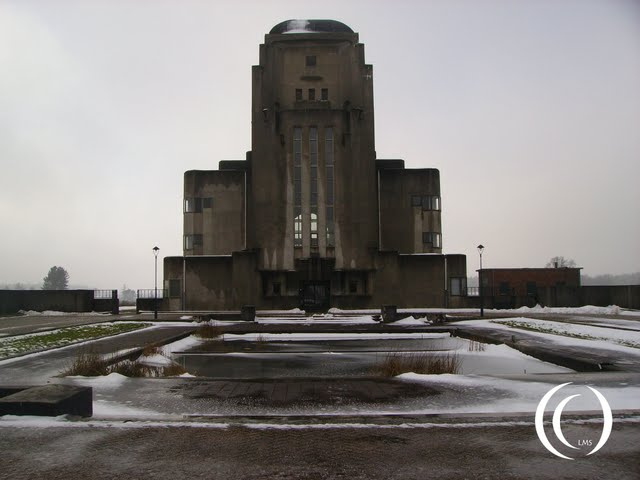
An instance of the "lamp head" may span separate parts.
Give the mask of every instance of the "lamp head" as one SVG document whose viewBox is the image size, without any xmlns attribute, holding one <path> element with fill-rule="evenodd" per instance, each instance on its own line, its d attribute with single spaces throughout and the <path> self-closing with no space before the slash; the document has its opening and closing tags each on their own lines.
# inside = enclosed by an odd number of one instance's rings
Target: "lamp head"
<svg viewBox="0 0 640 480">
<path fill-rule="evenodd" d="M 158 248 L 160 247 L 154 246 L 156 247 L 153 247 L 154 256 L 156 256 L 156 258 L 160 249 Z"/>
</svg>

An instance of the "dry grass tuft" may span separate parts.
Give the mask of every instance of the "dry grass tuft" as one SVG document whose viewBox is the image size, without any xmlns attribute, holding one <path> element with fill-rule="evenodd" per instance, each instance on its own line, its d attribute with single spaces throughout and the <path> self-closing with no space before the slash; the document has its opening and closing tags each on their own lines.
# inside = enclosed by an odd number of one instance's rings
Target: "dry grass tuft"
<svg viewBox="0 0 640 480">
<path fill-rule="evenodd" d="M 117 373 L 128 377 L 137 378 L 154 377 L 159 375 L 156 374 L 157 368 L 141 364 L 141 362 L 126 360 L 110 366 L 110 373 Z"/>
<path fill-rule="evenodd" d="M 456 353 L 447 354 L 409 353 L 393 352 L 388 354 L 385 358 L 374 367 L 374 373 L 384 376 L 390 377 L 410 372 L 421 374 L 455 374 L 459 372 L 460 368 L 460 361 Z"/>
<path fill-rule="evenodd" d="M 95 376 L 108 375 L 109 371 L 108 361 L 104 360 L 101 355 L 94 351 L 86 350 L 81 350 L 69 365 L 62 373 L 65 376 Z"/>
<path fill-rule="evenodd" d="M 182 365 L 176 364 L 171 364 L 173 365 L 163 367 L 162 374 L 162 376 L 167 377 L 178 376 L 188 372 L 187 371 Z"/>
<path fill-rule="evenodd" d="M 108 375 L 112 373 L 116 373 L 133 378 L 149 378 L 173 376 L 177 376 L 187 372 L 185 368 L 178 364 L 174 364 L 167 366 L 153 366 L 145 365 L 138 361 L 125 360 L 112 364 L 108 359 L 104 359 L 100 354 L 92 351 L 80 351 L 75 358 L 67 368 L 61 372 L 61 376 L 82 376 L 91 377 Z M 159 350 L 148 350 L 154 354 L 160 352 L 159 347 L 155 347 Z"/>
<path fill-rule="evenodd" d="M 222 337 L 225 331 L 220 327 L 207 324 L 202 325 L 196 330 L 195 335 L 202 337 L 200 338 L 205 338 L 209 339 Z"/>
<path fill-rule="evenodd" d="M 144 356 L 150 356 L 158 354 L 163 354 L 163 350 L 162 347 L 154 344 L 152 344 L 144 347 L 142 354 Z"/>
</svg>

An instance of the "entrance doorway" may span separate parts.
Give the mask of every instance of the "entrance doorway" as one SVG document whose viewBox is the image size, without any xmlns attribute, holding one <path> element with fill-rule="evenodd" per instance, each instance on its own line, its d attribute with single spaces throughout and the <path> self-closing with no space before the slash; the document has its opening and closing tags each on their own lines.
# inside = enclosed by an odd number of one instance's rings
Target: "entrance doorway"
<svg viewBox="0 0 640 480">
<path fill-rule="evenodd" d="M 299 291 L 300 293 L 300 307 L 306 311 L 320 311 L 327 310 L 330 306 L 330 283 L 327 281 L 316 281 L 314 282 L 303 282 Z"/>
</svg>

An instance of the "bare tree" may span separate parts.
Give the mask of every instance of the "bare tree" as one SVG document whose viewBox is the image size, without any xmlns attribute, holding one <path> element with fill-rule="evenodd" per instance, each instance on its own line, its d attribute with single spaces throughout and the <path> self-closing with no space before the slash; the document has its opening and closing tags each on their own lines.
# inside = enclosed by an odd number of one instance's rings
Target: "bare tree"
<svg viewBox="0 0 640 480">
<path fill-rule="evenodd" d="M 62 267 L 53 266 L 49 271 L 45 278 L 44 276 L 42 290 L 63 290 L 67 289 L 69 276 L 68 272 Z"/>
<path fill-rule="evenodd" d="M 555 256 L 550 259 L 550 261 L 546 264 L 546 268 L 572 268 L 576 267 L 576 262 L 571 259 L 567 259 L 562 256 Z"/>
</svg>

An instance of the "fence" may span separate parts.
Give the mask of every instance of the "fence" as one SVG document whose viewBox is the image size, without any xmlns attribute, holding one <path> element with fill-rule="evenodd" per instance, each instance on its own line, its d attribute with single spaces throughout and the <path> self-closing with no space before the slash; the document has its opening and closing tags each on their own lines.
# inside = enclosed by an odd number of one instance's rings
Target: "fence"
<svg viewBox="0 0 640 480">
<path fill-rule="evenodd" d="M 467 287 L 467 296 L 479 296 L 479 287 Z"/>
<path fill-rule="evenodd" d="M 136 312 L 140 314 L 140 311 L 166 310 L 165 301 L 168 297 L 168 293 L 167 289 L 160 288 L 156 289 L 141 289 L 137 290 L 136 308 Z"/>
<path fill-rule="evenodd" d="M 160 299 L 168 297 L 167 289 L 157 288 L 159 289 L 141 289 L 137 290 L 137 299 L 152 299 L 156 298 Z M 157 291 L 157 296 L 156 294 Z"/>
</svg>

